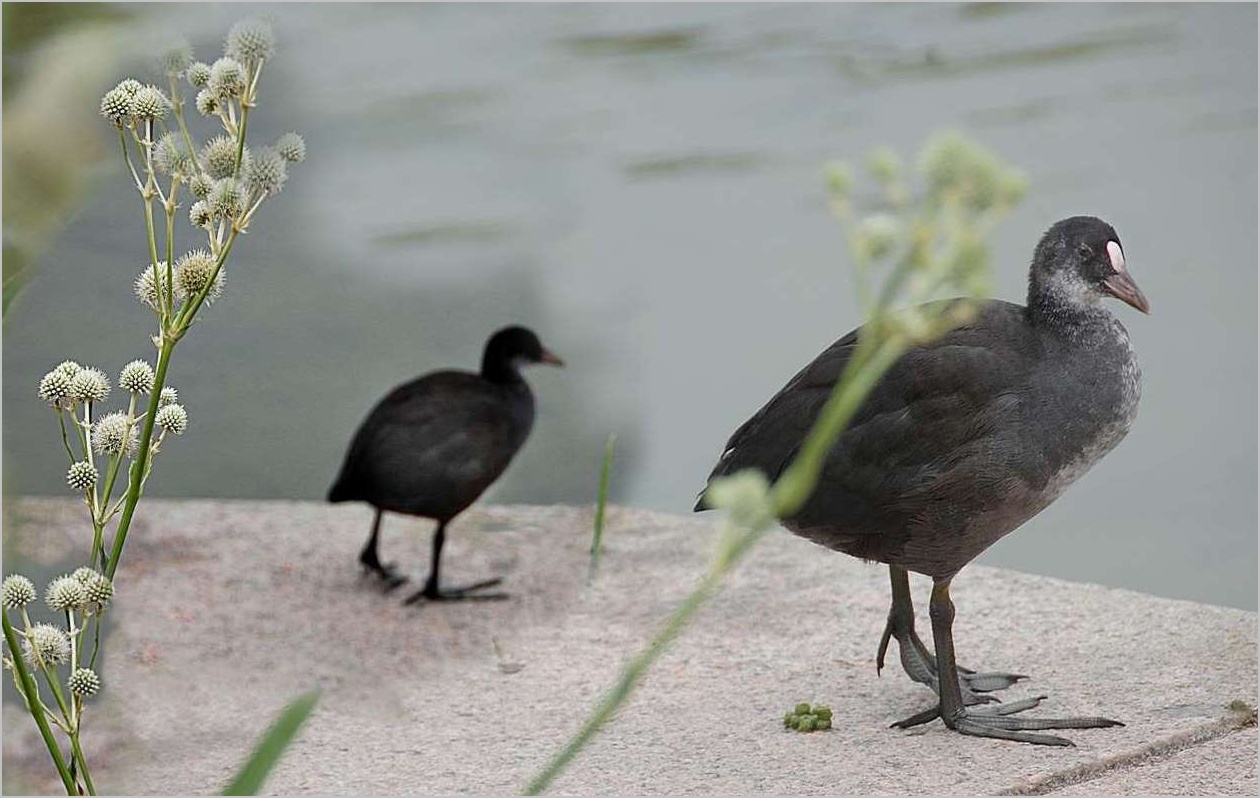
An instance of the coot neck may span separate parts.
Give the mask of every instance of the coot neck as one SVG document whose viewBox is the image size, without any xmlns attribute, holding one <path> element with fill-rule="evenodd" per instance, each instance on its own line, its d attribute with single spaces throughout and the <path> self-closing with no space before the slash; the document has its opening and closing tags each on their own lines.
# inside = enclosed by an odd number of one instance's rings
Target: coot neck
<svg viewBox="0 0 1260 798">
<path fill-rule="evenodd" d="M 1107 337 L 1114 337 L 1113 331 L 1118 322 L 1114 315 L 1099 301 L 1084 300 L 1075 296 L 1066 296 L 1034 283 L 1030 285 L 1026 309 L 1028 320 L 1034 327 L 1054 334 L 1058 337 L 1077 343 L 1087 343 Z"/>
<path fill-rule="evenodd" d="M 523 378 L 517 366 L 515 359 L 498 356 L 494 353 L 487 353 L 483 360 L 481 368 L 481 376 L 489 382 L 502 385 L 514 385 L 524 383 Z"/>
</svg>

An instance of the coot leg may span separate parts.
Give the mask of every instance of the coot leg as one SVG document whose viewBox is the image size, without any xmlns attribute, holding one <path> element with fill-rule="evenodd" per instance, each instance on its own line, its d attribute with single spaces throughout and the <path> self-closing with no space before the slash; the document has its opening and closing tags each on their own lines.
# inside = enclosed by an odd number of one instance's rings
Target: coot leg
<svg viewBox="0 0 1260 798">
<path fill-rule="evenodd" d="M 379 577 L 386 585 L 386 590 L 393 590 L 407 581 L 407 577 L 395 571 L 392 564 L 381 564 L 378 555 L 378 545 L 379 531 L 383 512 L 378 509 L 374 519 L 370 536 L 359 556 L 360 563 L 367 569 Z"/>
<path fill-rule="evenodd" d="M 887 623 L 877 653 L 877 674 L 884 668 L 886 650 L 891 639 L 897 639 L 902 667 L 911 678 L 936 690 L 937 670 L 936 659 L 915 632 L 915 619 L 907 569 L 890 564 L 890 576 L 892 592 L 892 602 Z M 1027 677 L 1023 675 L 993 672 L 979 673 L 959 665 L 957 669 L 965 703 L 969 705 L 999 700 L 994 697 L 981 694 L 1006 688 Z"/>
<path fill-rule="evenodd" d="M 964 705 L 961 688 L 957 681 L 949 679 L 939 682 L 939 715 L 949 728 L 964 734 L 1045 745 L 1072 746 L 1071 741 L 1058 736 L 1028 733 L 1034 730 L 1099 728 L 1124 725 L 1116 721 L 1100 717 L 1050 718 L 1017 718 L 1014 714 L 1036 706 L 1041 701 L 1040 697 L 994 707 L 968 707 Z M 947 670 L 957 668 L 952 636 L 952 625 L 955 613 L 949 593 L 950 580 L 941 580 L 933 586 L 930 610 L 938 666 Z M 929 713 L 921 713 L 905 721 L 926 722 Z"/>
<path fill-rule="evenodd" d="M 454 601 L 465 600 L 478 601 L 503 600 L 508 598 L 507 593 L 483 593 L 477 592 L 501 584 L 502 578 L 495 578 L 456 588 L 439 589 L 441 551 L 445 540 L 446 521 L 440 521 L 433 539 L 430 572 L 423 589 L 409 597 L 403 604 L 408 605 L 424 600 L 433 601 Z"/>
</svg>

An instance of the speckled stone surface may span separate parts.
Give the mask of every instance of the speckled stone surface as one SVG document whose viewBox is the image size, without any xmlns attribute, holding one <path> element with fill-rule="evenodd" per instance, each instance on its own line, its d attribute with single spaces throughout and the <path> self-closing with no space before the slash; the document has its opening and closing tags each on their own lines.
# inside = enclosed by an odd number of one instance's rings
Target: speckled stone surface
<svg viewBox="0 0 1260 798">
<path fill-rule="evenodd" d="M 269 792 L 291 794 L 515 794 L 574 731 L 628 658 L 696 582 L 716 544 L 716 520 L 610 507 L 602 568 L 593 585 L 586 585 L 592 507 L 475 507 L 454 522 L 448 538 L 444 577 L 456 583 L 503 574 L 511 601 L 402 607 L 409 585 L 388 596 L 359 572 L 356 559 L 372 517 L 365 506 L 286 502 L 150 501 L 143 504 L 125 554 L 102 675 L 105 684 L 85 739 L 102 792 L 217 793 L 280 707 L 303 690 L 323 688 L 318 710 L 267 786 Z M 1257 685 L 1256 614 L 978 566 L 969 567 L 954 581 L 958 659 L 973 668 L 1030 674 L 1002 697 L 1050 696 L 1034 715 L 1101 714 L 1125 721 L 1124 728 L 1063 732 L 1077 748 L 1045 748 L 960 736 L 937 722 L 905 732 L 887 724 L 929 706 L 932 693 L 907 679 L 894 660 L 879 678 L 873 660 L 889 603 L 886 569 L 832 553 L 782 531 L 762 540 L 608 727 L 553 785 L 556 794 L 990 794 L 1016 790 L 1071 793 L 1256 793 L 1256 737 L 1227 706 L 1234 699 L 1255 703 Z M 25 499 L 6 506 L 10 551 L 49 562 L 86 550 L 81 509 L 72 501 Z M 4 709 L 5 782 L 55 792 L 32 722 L 11 706 Z M 383 531 L 382 556 L 419 579 L 427 563 L 431 523 L 391 515 Z M 801 735 L 782 729 L 782 712 L 801 701 L 831 705 L 837 728 Z M 926 579 L 912 582 L 926 640 Z"/>
</svg>

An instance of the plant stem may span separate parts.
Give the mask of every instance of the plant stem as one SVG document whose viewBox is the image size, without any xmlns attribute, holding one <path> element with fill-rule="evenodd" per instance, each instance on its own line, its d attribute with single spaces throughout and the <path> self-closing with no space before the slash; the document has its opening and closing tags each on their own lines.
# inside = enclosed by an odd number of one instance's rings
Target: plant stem
<svg viewBox="0 0 1260 798">
<path fill-rule="evenodd" d="M 169 336 L 163 336 L 155 372 L 155 380 L 141 434 L 137 453 L 133 460 L 126 498 L 104 574 L 112 580 L 117 569 L 133 515 L 143 489 L 145 469 L 134 464 L 147 462 L 161 390 L 164 385 L 169 364 L 177 339 Z"/>
<path fill-rule="evenodd" d="M 28 708 L 38 727 L 65 787 L 68 795 L 78 795 L 79 791 L 49 725 L 42 703 L 39 699 L 35 682 L 24 661 L 16 633 L 11 624 L 6 612 L 0 612 L 0 617 L 6 642 L 10 652 L 13 666 L 20 679 Z"/>
<path fill-rule="evenodd" d="M 604 528 L 605 514 L 611 469 L 617 436 L 612 432 L 607 439 L 599 484 L 593 527 L 593 537 L 588 575 L 588 584 L 593 582 L 599 563 L 602 551 L 602 539 Z"/>
</svg>

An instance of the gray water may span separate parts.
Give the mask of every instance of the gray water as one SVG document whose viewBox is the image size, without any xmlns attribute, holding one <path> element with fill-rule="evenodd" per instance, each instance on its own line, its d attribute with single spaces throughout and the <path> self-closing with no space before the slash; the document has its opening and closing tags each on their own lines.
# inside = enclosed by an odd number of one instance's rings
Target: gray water
<svg viewBox="0 0 1260 798">
<path fill-rule="evenodd" d="M 826 209 L 821 165 L 886 144 L 910 155 L 933 130 L 957 126 L 1026 171 L 1031 193 L 994 237 L 995 295 L 1020 302 L 1033 243 L 1055 219 L 1088 212 L 1112 221 L 1154 312 L 1149 318 L 1117 305 L 1138 350 L 1146 380 L 1140 415 L 1128 439 L 1050 509 L 983 555 L 983 563 L 1254 610 L 1257 592 L 1257 313 L 1256 8 L 1251 5 L 642 5 L 330 5 L 249 7 L 229 5 L 141 8 L 153 27 L 189 32 L 201 58 L 212 61 L 226 26 L 249 12 L 271 15 L 282 41 L 250 128 L 264 142 L 291 128 L 305 133 L 310 156 L 233 254 L 227 292 L 179 347 L 171 376 L 192 416 L 190 431 L 163 451 L 148 495 L 322 498 L 356 424 L 386 388 L 438 366 L 476 367 L 484 337 L 505 323 L 528 323 L 570 366 L 530 373 L 541 415 L 525 451 L 484 501 L 590 503 L 606 434 L 621 436 L 611 494 L 616 502 L 685 513 L 729 433 L 823 347 L 859 323 L 841 233 Z M 66 494 L 54 419 L 33 395 L 39 376 L 65 356 L 109 370 L 143 355 L 151 318 L 132 299 L 130 282 L 144 261 L 142 215 L 117 163 L 37 268 L 4 331 L 4 441 L 7 488 L 20 493 Z"/>
</svg>

